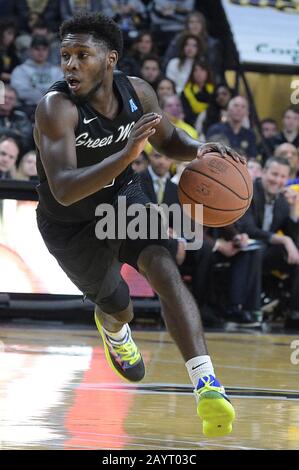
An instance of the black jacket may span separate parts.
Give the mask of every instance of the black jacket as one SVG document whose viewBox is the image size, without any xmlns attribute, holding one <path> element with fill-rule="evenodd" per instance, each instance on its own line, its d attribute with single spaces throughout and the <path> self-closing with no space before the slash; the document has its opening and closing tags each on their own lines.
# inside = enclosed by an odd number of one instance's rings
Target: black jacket
<svg viewBox="0 0 299 470">
<path fill-rule="evenodd" d="M 150 174 L 147 168 L 145 171 L 140 173 L 141 183 L 142 188 L 144 192 L 149 198 L 153 203 L 157 203 L 157 199 L 152 179 Z M 169 205 L 175 203 L 179 203 L 177 185 L 168 179 L 165 186 L 164 195 L 162 203 Z"/>
<path fill-rule="evenodd" d="M 241 232 L 246 232 L 251 238 L 263 241 L 264 242 L 269 243 L 271 236 L 280 230 L 283 231 L 284 235 L 289 235 L 297 244 L 299 231 L 299 222 L 294 222 L 290 217 L 290 206 L 282 194 L 279 194 L 274 203 L 273 218 L 269 232 L 262 229 L 264 214 L 264 210 L 266 202 L 265 195 L 261 179 L 257 179 L 254 184 L 253 198 L 250 207 L 243 217 L 237 222 L 238 227 Z"/>
</svg>

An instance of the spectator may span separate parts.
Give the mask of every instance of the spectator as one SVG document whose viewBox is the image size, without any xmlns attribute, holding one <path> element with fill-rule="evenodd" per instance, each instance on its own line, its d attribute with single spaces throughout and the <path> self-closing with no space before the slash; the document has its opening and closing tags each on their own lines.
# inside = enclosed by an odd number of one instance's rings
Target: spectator
<svg viewBox="0 0 299 470">
<path fill-rule="evenodd" d="M 15 68 L 12 74 L 11 84 L 16 89 L 24 110 L 33 122 L 34 116 L 34 112 L 37 104 L 48 88 L 56 81 L 62 78 L 61 70 L 57 67 L 50 64 L 47 61 L 49 54 L 49 42 L 44 36 L 36 36 L 32 38 L 31 49 L 31 59 L 27 59 L 24 63 Z"/>
<path fill-rule="evenodd" d="M 276 147 L 274 154 L 275 157 L 280 157 L 284 158 L 289 161 L 290 169 L 290 173 L 289 178 L 292 179 L 296 179 L 298 175 L 299 165 L 299 157 L 297 149 L 293 144 L 289 143 L 284 143 Z"/>
<path fill-rule="evenodd" d="M 195 139 L 197 139 L 198 135 L 195 129 L 184 121 L 184 114 L 180 98 L 176 95 L 171 96 L 165 96 L 161 103 L 161 109 L 165 112 L 172 123 L 178 128 L 182 129 Z"/>
<path fill-rule="evenodd" d="M 16 43 L 18 54 L 22 62 L 28 59 L 30 55 L 30 47 L 32 39 L 32 36 L 41 36 L 45 37 L 49 41 L 49 45 L 50 49 L 48 60 L 52 65 L 60 65 L 60 43 L 56 35 L 51 32 L 48 27 L 44 19 L 38 17 L 38 20 L 33 23 L 30 33 L 25 32 L 17 38 Z"/>
<path fill-rule="evenodd" d="M 60 0 L 47 0 L 39 1 L 17 0 L 16 3 L 16 9 L 15 14 L 18 18 L 20 29 L 25 31 L 28 23 L 28 18 L 32 18 L 34 23 L 41 15 L 46 22 L 48 26 L 51 31 L 57 31 L 61 20 L 60 16 L 59 7 Z"/>
<path fill-rule="evenodd" d="M 105 5 L 110 2 L 99 0 L 94 0 L 86 1 L 82 2 L 82 0 L 59 0 L 59 8 L 61 20 L 64 21 L 71 18 L 74 15 L 82 10 L 93 12 L 97 11 L 101 11 L 105 14 L 108 14 L 108 16 L 112 16 L 111 8 L 107 8 L 105 9 Z"/>
<path fill-rule="evenodd" d="M 36 181 L 38 180 L 37 174 L 36 163 L 36 152 L 32 150 L 32 151 L 28 152 L 24 155 L 21 158 L 17 166 L 17 170 L 16 172 L 15 179 L 20 180 L 27 181 L 31 180 Z"/>
<path fill-rule="evenodd" d="M 8 134 L 12 136 L 17 138 L 20 142 L 22 146 L 22 150 L 26 151 L 32 149 L 34 145 L 32 133 L 32 125 L 29 119 L 25 113 L 21 111 L 16 109 L 17 99 L 17 95 L 16 91 L 13 87 L 9 85 L 5 85 L 4 94 L 4 102 L 2 105 L 0 102 L 0 136 L 4 134 Z"/>
<path fill-rule="evenodd" d="M 110 16 L 117 22 L 123 33 L 124 39 L 125 44 L 134 38 L 136 38 L 138 34 L 138 30 L 144 28 L 147 17 L 146 12 L 145 6 L 141 0 L 107 0 L 103 1 L 104 7 L 101 11 L 108 16 Z"/>
<path fill-rule="evenodd" d="M 184 0 L 184 3 L 180 0 L 172 0 L 168 1 L 162 0 L 152 0 L 149 5 L 149 9 L 152 31 L 161 43 L 161 47 L 163 48 L 163 53 L 165 47 L 173 37 L 173 35 L 183 30 L 187 15 L 194 10 L 194 0 Z"/>
<path fill-rule="evenodd" d="M 199 61 L 203 58 L 203 53 L 201 43 L 197 36 L 188 33 L 182 36 L 179 48 L 179 56 L 170 60 L 166 68 L 166 77 L 174 81 L 176 85 L 177 94 L 181 94 L 187 82 L 189 77 L 192 70 L 193 65 L 195 61 Z"/>
<path fill-rule="evenodd" d="M 269 141 L 278 134 L 278 130 L 277 123 L 274 119 L 270 118 L 266 118 L 261 121 L 261 129 L 263 140 L 257 144 L 257 150 L 258 158 L 262 161 L 263 165 L 269 157 L 272 156 L 273 150 L 273 146 L 269 145 Z"/>
<path fill-rule="evenodd" d="M 193 138 L 196 139 L 199 137 L 195 129 L 190 125 L 184 121 L 184 115 L 182 106 L 180 98 L 176 94 L 171 96 L 165 96 L 162 100 L 160 104 L 161 108 L 167 115 L 169 120 L 178 128 L 183 130 Z M 145 150 L 148 155 L 152 152 L 152 147 L 150 143 L 146 143 Z"/>
<path fill-rule="evenodd" d="M 198 116 L 208 108 L 209 104 L 212 100 L 212 97 L 214 90 L 212 75 L 210 67 L 206 63 L 195 61 L 192 68 L 188 81 L 183 90 L 181 97 L 186 122 L 193 126 Z"/>
<path fill-rule="evenodd" d="M 156 55 L 156 50 L 152 36 L 150 32 L 144 31 L 138 34 L 138 36 L 133 43 L 128 53 L 123 56 L 120 60 L 118 64 L 119 69 L 125 73 L 137 76 L 140 76 L 140 69 L 143 59 L 147 57 L 147 56 Z"/>
<path fill-rule="evenodd" d="M 147 155 L 145 151 L 142 151 L 138 158 L 133 161 L 131 165 L 133 170 L 137 173 L 138 173 L 142 172 L 146 170 L 148 166 L 148 159 Z"/>
<path fill-rule="evenodd" d="M 9 83 L 11 79 L 11 74 L 14 68 L 19 64 L 19 60 L 17 56 L 15 44 L 15 39 L 17 31 L 15 20 L 7 18 L 3 18 L 0 22 L 0 78 L 4 83 Z"/>
<path fill-rule="evenodd" d="M 16 170 L 16 163 L 19 153 L 20 149 L 17 142 L 14 138 L 10 137 L 2 136 L 0 139 L 0 179 L 10 179 L 14 178 Z"/>
<path fill-rule="evenodd" d="M 186 19 L 185 30 L 181 33 L 177 34 L 171 41 L 164 56 L 164 66 L 168 63 L 170 59 L 178 56 L 178 49 L 182 34 L 189 33 L 198 37 L 201 41 L 204 58 L 208 62 L 212 69 L 214 78 L 217 84 L 224 81 L 224 68 L 221 48 L 218 40 L 208 35 L 207 29 L 206 20 L 203 14 L 197 11 L 194 11 L 188 15 Z"/>
<path fill-rule="evenodd" d="M 255 181 L 253 198 L 249 209 L 238 223 L 240 229 L 246 231 L 251 238 L 258 240 L 264 243 L 263 259 L 263 272 L 268 274 L 275 270 L 290 274 L 292 289 L 290 301 L 291 312 L 286 321 L 287 326 L 299 327 L 299 252 L 297 247 L 299 231 L 299 224 L 296 209 L 298 194 L 289 188 L 282 191 L 289 178 L 290 172 L 290 167 L 289 163 L 286 159 L 279 157 L 273 157 L 267 160 L 263 173 L 262 178 Z M 284 234 L 277 234 L 281 231 Z"/>
<path fill-rule="evenodd" d="M 220 303 L 218 297 L 216 300 L 217 309 L 223 309 L 223 315 L 227 321 L 248 326 L 259 326 L 262 319 L 262 315 L 260 310 L 261 304 L 261 280 L 260 276 L 262 261 L 262 254 L 260 249 L 252 250 L 247 251 L 249 238 L 246 231 L 241 232 L 235 224 L 224 228 L 210 229 L 204 228 L 204 243 L 203 247 L 206 251 L 205 258 L 206 261 L 205 272 L 201 272 L 201 277 L 205 277 L 205 282 L 202 281 L 202 286 L 203 292 L 210 290 L 211 300 L 213 304 L 213 292 L 216 286 L 213 274 L 213 266 L 217 264 L 228 264 L 228 270 L 225 275 L 228 280 L 228 289 Z"/>
<path fill-rule="evenodd" d="M 282 132 L 271 138 L 266 140 L 269 146 L 271 151 L 274 152 L 275 148 L 279 145 L 286 142 L 293 144 L 299 151 L 299 109 L 293 106 L 291 106 L 285 111 L 282 122 Z"/>
<path fill-rule="evenodd" d="M 202 112 L 198 117 L 195 123 L 195 127 L 198 133 L 204 141 L 204 136 L 207 132 L 208 128 L 214 124 L 227 122 L 227 109 L 229 102 L 233 96 L 232 90 L 225 84 L 217 85 L 211 102 L 207 110 Z"/>
<path fill-rule="evenodd" d="M 159 102 L 161 102 L 165 96 L 171 96 L 176 94 L 176 92 L 175 83 L 171 80 L 167 78 L 163 78 L 158 82 L 156 91 L 158 96 Z"/>
<path fill-rule="evenodd" d="M 160 79 L 161 79 L 161 75 L 160 62 L 158 57 L 153 55 L 152 55 L 145 57 L 142 62 L 140 73 L 141 78 L 148 82 L 155 90 Z"/>
<path fill-rule="evenodd" d="M 261 128 L 262 134 L 265 139 L 268 139 L 274 137 L 278 132 L 277 122 L 274 119 L 270 118 L 266 118 L 261 121 Z"/>
<path fill-rule="evenodd" d="M 253 182 L 258 178 L 260 178 L 262 175 L 262 167 L 259 161 L 251 158 L 248 161 L 247 168 L 249 173 L 251 177 Z"/>
<path fill-rule="evenodd" d="M 228 105 L 227 122 L 213 125 L 207 130 L 207 140 L 211 141 L 215 139 L 215 135 L 222 135 L 228 141 L 230 146 L 240 153 L 245 154 L 249 158 L 256 158 L 257 153 L 256 148 L 255 136 L 252 130 L 248 129 L 243 126 L 244 121 L 248 116 L 248 103 L 245 97 L 237 96 L 232 98 Z"/>
</svg>

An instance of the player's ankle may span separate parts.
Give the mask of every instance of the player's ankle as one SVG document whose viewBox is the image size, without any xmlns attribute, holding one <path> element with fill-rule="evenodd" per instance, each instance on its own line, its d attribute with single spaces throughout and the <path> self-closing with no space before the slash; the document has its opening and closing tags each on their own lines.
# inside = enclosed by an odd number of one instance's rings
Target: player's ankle
<svg viewBox="0 0 299 470">
<path fill-rule="evenodd" d="M 215 376 L 215 374 L 211 359 L 209 355 L 204 355 L 200 356 L 197 356 L 189 360 L 185 363 L 189 376 L 194 388 L 196 388 L 198 384 L 199 378 L 203 376 L 208 376 L 210 375 Z"/>
</svg>

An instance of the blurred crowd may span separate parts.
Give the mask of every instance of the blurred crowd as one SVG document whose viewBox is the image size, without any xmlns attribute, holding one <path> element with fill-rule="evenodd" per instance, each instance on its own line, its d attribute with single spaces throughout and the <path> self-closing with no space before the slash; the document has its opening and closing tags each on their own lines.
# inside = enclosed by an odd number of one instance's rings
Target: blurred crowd
<svg viewBox="0 0 299 470">
<path fill-rule="evenodd" d="M 269 117 L 261 121 L 258 133 L 251 120 L 248 100 L 229 87 L 225 79 L 224 52 L 219 41 L 210 35 L 206 18 L 199 11 L 200 0 L 171 1 L 161 0 L 17 0 L 8 2 L 0 0 L 0 78 L 4 85 L 4 99 L 0 106 L 0 179 L 37 180 L 35 147 L 33 137 L 34 114 L 37 103 L 53 82 L 61 79 L 58 29 L 61 22 L 80 10 L 100 11 L 114 18 L 123 31 L 125 43 L 124 53 L 117 67 L 128 75 L 139 76 L 151 84 L 156 91 L 161 107 L 173 124 L 201 141 L 216 141 L 225 143 L 247 158 L 249 171 L 254 183 L 254 196 L 250 209 L 238 223 L 223 229 L 205 229 L 203 249 L 191 253 L 185 250 L 186 240 L 178 240 L 177 263 L 200 305 L 213 305 L 213 299 L 217 298 L 218 266 L 226 266 L 228 283 L 221 291 L 225 291 L 223 318 L 244 325 L 260 325 L 264 319 L 262 303 L 266 273 L 276 273 L 278 283 L 288 279 L 289 283 L 286 287 L 289 299 L 285 321 L 288 327 L 299 327 L 299 255 L 298 246 L 299 224 L 299 108 L 287 104 L 280 123 Z M 177 202 L 177 185 L 185 164 L 172 161 L 165 156 L 157 154 L 149 144 L 132 166 L 141 176 L 145 190 L 154 202 Z M 212 313 L 204 309 L 206 324 L 220 321 Z"/>
</svg>

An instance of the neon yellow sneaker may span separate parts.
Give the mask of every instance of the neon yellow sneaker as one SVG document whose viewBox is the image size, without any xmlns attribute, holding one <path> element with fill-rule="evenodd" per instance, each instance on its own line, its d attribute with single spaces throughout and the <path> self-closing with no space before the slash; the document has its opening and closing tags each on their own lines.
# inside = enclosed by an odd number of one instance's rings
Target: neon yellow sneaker
<svg viewBox="0 0 299 470">
<path fill-rule="evenodd" d="M 197 401 L 197 413 L 203 422 L 203 434 L 207 437 L 221 437 L 230 434 L 232 430 L 232 423 L 235 418 L 235 412 L 233 407 L 225 393 L 225 390 L 214 376 L 210 375 L 208 376 L 200 377 L 197 387 L 194 391 Z"/>
<path fill-rule="evenodd" d="M 106 335 L 96 314 L 95 315 L 95 320 L 97 328 L 101 336 L 103 341 L 106 359 L 113 370 L 122 378 L 130 382 L 137 382 L 143 380 L 145 373 L 145 369 L 142 357 L 136 345 L 131 336 L 131 330 L 127 324 L 127 333 L 124 342 L 119 344 Z"/>
</svg>

